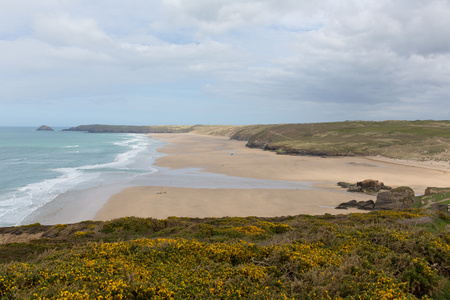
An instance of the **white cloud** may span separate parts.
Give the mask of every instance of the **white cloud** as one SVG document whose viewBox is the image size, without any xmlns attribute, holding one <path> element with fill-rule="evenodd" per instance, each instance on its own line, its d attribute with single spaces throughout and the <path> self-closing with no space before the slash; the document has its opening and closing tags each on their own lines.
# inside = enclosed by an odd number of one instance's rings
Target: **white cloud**
<svg viewBox="0 0 450 300">
<path fill-rule="evenodd" d="M 35 37 L 40 40 L 56 46 L 79 46 L 92 48 L 101 47 L 107 47 L 113 45 L 113 39 L 103 31 L 99 29 L 95 20 L 91 19 L 72 19 L 66 14 L 62 15 L 56 16 L 41 15 L 37 20 L 34 27 L 35 31 Z"/>
<path fill-rule="evenodd" d="M 86 101 L 109 101 L 106 99 L 126 99 L 127 103 L 141 103 L 145 93 L 154 105 L 158 105 L 158 98 L 180 97 L 180 101 L 192 101 L 192 107 L 197 106 L 193 94 L 207 98 L 212 108 L 220 101 L 253 105 L 262 109 L 261 115 L 269 116 L 276 107 L 282 122 L 284 113 L 308 107 L 313 111 L 317 107 L 333 107 L 332 114 L 346 116 L 348 108 L 357 105 L 361 114 L 387 116 L 386 107 L 391 107 L 398 111 L 402 108 L 411 112 L 408 116 L 420 118 L 420 106 L 428 105 L 427 117 L 441 116 L 450 94 L 450 2 L 441 0 L 421 1 L 353 1 L 349 0 L 331 1 L 220 0 L 100 1 L 34 1 L 0 1 L 0 103 L 52 101 L 63 104 L 65 100 L 77 97 Z M 318 110 L 313 120 L 330 118 L 330 113 Z M 163 90 L 167 92 L 167 97 L 161 94 Z"/>
<path fill-rule="evenodd" d="M 443 103 L 450 96 L 450 92 L 445 83 L 449 83 L 450 69 L 446 67 L 450 58 L 446 45 L 450 39 L 436 36 L 447 33 L 437 30 L 439 26 L 449 21 L 440 13 L 433 13 L 437 10 L 446 12 L 450 7 L 441 1 L 411 7 L 409 2 L 397 7 L 392 7 L 389 3 L 372 5 L 365 3 L 357 5 L 349 1 L 342 1 L 340 6 L 327 12 L 322 27 L 317 30 L 297 33 L 292 45 L 292 51 L 288 57 L 271 60 L 272 65 L 275 69 L 269 68 L 266 72 L 247 70 L 242 85 L 255 85 L 255 88 L 245 89 L 254 93 L 253 97 L 263 99 L 265 95 L 281 95 L 286 98 L 300 101 L 310 101 L 348 103 L 388 103 L 399 102 L 403 99 L 418 99 L 423 104 L 439 101 Z M 407 10 L 409 18 L 403 19 L 401 9 Z M 231 86 L 224 84 L 222 90 L 229 91 Z M 216 92 L 221 88 L 215 86 Z"/>
<path fill-rule="evenodd" d="M 226 1 L 222 0 L 214 1 L 203 0 L 195 1 L 165 0 L 163 3 L 163 10 L 177 26 L 186 26 L 195 28 L 198 37 L 221 35 L 233 30 L 238 30 L 243 28 L 263 26 L 281 28 L 287 30 L 305 30 L 319 26 L 322 13 L 319 5 L 325 1 L 308 2 L 304 1 L 287 1 L 237 0 L 230 0 Z"/>
</svg>

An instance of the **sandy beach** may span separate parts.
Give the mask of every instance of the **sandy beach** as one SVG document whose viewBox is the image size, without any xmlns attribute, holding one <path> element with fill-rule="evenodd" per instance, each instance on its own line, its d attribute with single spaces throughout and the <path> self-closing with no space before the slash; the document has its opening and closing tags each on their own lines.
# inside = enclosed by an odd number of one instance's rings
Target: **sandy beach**
<svg viewBox="0 0 450 300">
<path fill-rule="evenodd" d="M 178 170 L 197 171 L 246 178 L 278 180 L 312 184 L 312 189 L 266 189 L 192 188 L 169 186 L 141 186 L 127 188 L 111 197 L 95 217 L 96 221 L 126 216 L 165 218 L 169 216 L 204 217 L 243 216 L 272 216 L 306 214 L 316 215 L 328 213 L 333 214 L 356 212 L 357 210 L 341 211 L 333 208 L 342 202 L 352 200 L 375 200 L 375 196 L 362 194 L 348 193 L 335 184 L 340 181 L 354 182 L 366 179 L 377 179 L 393 187 L 406 185 L 412 187 L 416 194 L 422 194 L 427 186 L 448 186 L 450 182 L 450 167 L 448 163 L 431 161 L 421 162 L 388 159 L 380 157 L 333 157 L 323 158 L 319 157 L 278 155 L 274 153 L 245 147 L 245 142 L 230 140 L 226 137 L 219 137 L 190 134 L 152 134 L 151 137 L 164 141 L 167 145 L 158 151 L 167 154 L 156 161 L 156 166 Z"/>
</svg>

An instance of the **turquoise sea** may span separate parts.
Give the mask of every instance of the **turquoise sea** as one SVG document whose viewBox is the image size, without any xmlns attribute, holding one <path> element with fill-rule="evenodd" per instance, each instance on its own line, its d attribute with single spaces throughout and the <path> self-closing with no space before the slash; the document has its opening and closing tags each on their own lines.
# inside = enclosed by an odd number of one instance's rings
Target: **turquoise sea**
<svg viewBox="0 0 450 300">
<path fill-rule="evenodd" d="M 145 135 L 131 134 L 91 134 L 79 132 L 65 132 L 56 127 L 54 132 L 38 131 L 34 128 L 22 127 L 0 127 L 0 227 L 20 225 L 27 216 L 59 195 L 68 191 L 81 190 L 126 180 L 131 180 L 139 176 L 153 173 L 157 171 L 152 165 L 156 153 L 156 149 L 161 143 Z"/>
<path fill-rule="evenodd" d="M 161 167 L 155 168 L 154 161 L 163 154 L 156 151 L 165 144 L 144 134 L 128 134 L 68 132 L 56 127 L 54 132 L 38 131 L 34 128 L 22 127 L 0 127 L 0 227 L 23 225 L 38 222 L 42 224 L 72 223 L 92 219 L 111 196 L 128 187 L 135 186 L 165 186 L 199 188 L 240 188 L 244 189 L 261 188 L 299 189 L 312 188 L 311 183 L 233 177 L 221 174 L 207 173 L 200 169 L 185 169 L 175 170 Z M 240 153 L 222 153 L 231 159 Z"/>
</svg>

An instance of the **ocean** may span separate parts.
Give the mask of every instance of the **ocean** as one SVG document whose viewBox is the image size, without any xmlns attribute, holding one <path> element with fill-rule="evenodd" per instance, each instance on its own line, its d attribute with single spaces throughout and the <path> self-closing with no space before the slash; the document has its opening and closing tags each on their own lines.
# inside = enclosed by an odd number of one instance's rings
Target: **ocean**
<svg viewBox="0 0 450 300">
<path fill-rule="evenodd" d="M 62 194 L 70 191 L 85 190 L 94 187 L 132 180 L 137 177 L 154 173 L 159 171 L 152 165 L 157 154 L 156 150 L 162 143 L 146 135 L 136 134 L 92 134 L 80 132 L 65 132 L 56 127 L 54 131 L 35 131 L 35 128 L 21 127 L 0 127 L 0 227 L 21 225 L 23 220 L 29 215 Z"/>
<path fill-rule="evenodd" d="M 161 141 L 144 134 L 89 133 L 61 131 L 62 128 L 55 128 L 54 132 L 40 131 L 26 127 L 0 127 L 0 227 L 24 225 L 38 222 L 44 224 L 72 223 L 92 219 L 111 196 L 128 187 L 137 186 L 165 186 L 194 188 L 293 189 L 313 188 L 311 183 L 234 177 L 221 174 L 207 173 L 200 169 L 193 168 L 174 170 L 163 167 L 155 167 L 154 163 L 157 158 L 163 156 L 156 150 L 166 145 Z M 223 154 L 229 156 L 230 152 Z"/>
</svg>

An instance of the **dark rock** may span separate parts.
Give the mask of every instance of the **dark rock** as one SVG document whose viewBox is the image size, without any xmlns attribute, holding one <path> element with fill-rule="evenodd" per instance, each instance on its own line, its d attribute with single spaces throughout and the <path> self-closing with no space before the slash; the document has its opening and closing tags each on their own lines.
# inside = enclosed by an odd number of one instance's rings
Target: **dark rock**
<svg viewBox="0 0 450 300">
<path fill-rule="evenodd" d="M 374 208 L 374 204 L 375 204 L 373 200 L 362 201 L 350 200 L 352 201 L 342 203 L 335 209 L 347 209 L 350 207 L 356 208 L 364 210 L 373 210 Z"/>
<path fill-rule="evenodd" d="M 381 192 L 377 195 L 377 199 L 374 208 L 376 209 L 383 210 L 402 209 L 406 209 L 411 207 L 414 203 L 414 191 L 409 187 L 400 187 L 390 190 L 392 191 Z"/>
<path fill-rule="evenodd" d="M 350 185 L 347 191 L 350 192 L 363 192 L 362 188 L 360 186 L 354 185 Z"/>
<path fill-rule="evenodd" d="M 340 204 L 339 206 L 350 207 L 356 207 L 358 202 L 355 200 L 350 200 L 349 202 L 345 202 Z"/>
<path fill-rule="evenodd" d="M 348 210 L 348 207 L 339 205 L 340 206 L 338 206 L 334 209 L 339 209 Z"/>
<path fill-rule="evenodd" d="M 363 210 L 373 210 L 375 207 L 375 202 L 372 200 L 369 200 L 365 201 L 359 201 L 358 203 L 358 207 L 356 208 Z"/>
<path fill-rule="evenodd" d="M 361 190 L 364 192 L 376 192 L 380 191 L 381 187 L 384 186 L 384 183 L 378 181 L 378 180 L 367 179 L 360 182 L 357 182 L 357 186 L 361 187 Z"/>
<path fill-rule="evenodd" d="M 393 188 L 391 186 L 387 186 L 382 183 L 380 184 L 382 184 L 381 189 L 382 190 L 390 190 Z"/>
<path fill-rule="evenodd" d="M 36 131 L 54 131 L 54 129 L 48 126 L 44 125 L 40 126 L 37 130 L 36 128 Z"/>
<path fill-rule="evenodd" d="M 246 145 L 246 147 L 251 148 L 257 148 L 264 149 L 266 150 L 268 146 L 268 143 L 263 141 L 251 141 L 253 142 L 248 141 Z"/>
<path fill-rule="evenodd" d="M 337 185 L 348 189 L 347 191 L 350 192 L 354 192 L 373 193 L 378 192 L 383 189 L 385 190 L 389 190 L 392 188 L 388 186 L 385 186 L 383 182 L 379 182 L 378 180 L 367 179 L 353 184 L 345 182 L 338 182 Z"/>
<path fill-rule="evenodd" d="M 352 184 L 345 182 L 338 182 L 337 185 L 343 188 L 349 188 Z"/>
<path fill-rule="evenodd" d="M 392 192 L 388 191 L 386 192 L 381 192 L 377 195 L 377 199 L 375 205 L 376 208 L 379 209 L 394 209 L 396 205 L 395 197 L 394 196 Z"/>
</svg>

